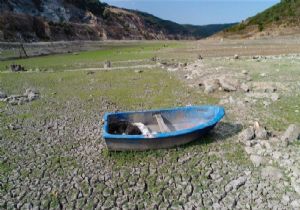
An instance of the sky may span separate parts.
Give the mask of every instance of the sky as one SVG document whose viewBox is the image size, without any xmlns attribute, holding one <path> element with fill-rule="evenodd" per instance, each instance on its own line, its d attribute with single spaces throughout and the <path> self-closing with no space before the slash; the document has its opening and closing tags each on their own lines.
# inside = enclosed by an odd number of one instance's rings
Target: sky
<svg viewBox="0 0 300 210">
<path fill-rule="evenodd" d="M 279 0 L 102 0 L 100 1 L 119 7 L 131 9 L 135 9 L 149 13 L 161 18 L 183 24 L 189 24 L 200 25 L 224 23 L 232 23 L 239 22 L 264 10 L 281 1 Z"/>
</svg>

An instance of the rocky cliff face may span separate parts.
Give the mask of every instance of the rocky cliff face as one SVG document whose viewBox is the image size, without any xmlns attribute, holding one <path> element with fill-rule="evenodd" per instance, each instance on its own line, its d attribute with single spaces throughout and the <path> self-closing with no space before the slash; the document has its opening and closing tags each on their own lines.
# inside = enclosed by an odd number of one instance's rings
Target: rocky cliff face
<svg viewBox="0 0 300 210">
<path fill-rule="evenodd" d="M 170 21 L 166 21 L 145 13 L 113 7 L 95 0 L 0 0 L 0 41 L 29 41 L 82 40 L 128 39 L 195 39 L 210 35 L 216 31 L 210 29 L 209 34 L 205 27 L 200 29 L 196 26 L 184 26 Z M 217 31 L 229 26 L 225 25 L 217 28 Z"/>
</svg>

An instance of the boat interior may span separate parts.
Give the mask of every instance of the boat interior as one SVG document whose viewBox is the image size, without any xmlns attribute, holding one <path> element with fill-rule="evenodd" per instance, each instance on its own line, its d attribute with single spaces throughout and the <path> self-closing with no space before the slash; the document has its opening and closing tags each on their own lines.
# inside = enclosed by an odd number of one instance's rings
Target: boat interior
<svg viewBox="0 0 300 210">
<path fill-rule="evenodd" d="M 113 114 L 108 117 L 109 133 L 114 134 L 140 135 L 142 135 L 145 133 L 143 132 L 136 132 L 130 133 L 125 130 L 131 125 L 138 125 L 139 129 L 142 124 L 142 130 L 146 129 L 148 133 L 148 131 L 152 134 L 165 133 L 182 130 L 191 128 L 207 122 L 213 119 L 215 115 L 215 110 L 207 108 L 200 108 L 195 110 L 191 109 L 176 110 L 154 111 L 143 112 L 127 113 L 119 113 Z M 123 129 L 115 129 L 119 127 L 123 125 Z"/>
</svg>

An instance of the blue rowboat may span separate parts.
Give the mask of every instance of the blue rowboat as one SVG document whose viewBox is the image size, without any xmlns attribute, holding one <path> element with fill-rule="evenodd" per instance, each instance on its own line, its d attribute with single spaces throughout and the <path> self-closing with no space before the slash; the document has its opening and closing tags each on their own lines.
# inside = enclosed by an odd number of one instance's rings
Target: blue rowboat
<svg viewBox="0 0 300 210">
<path fill-rule="evenodd" d="M 188 143 L 199 138 L 213 128 L 223 117 L 225 113 L 224 108 L 219 106 L 188 106 L 169 109 L 156 110 L 132 112 L 105 113 L 104 118 L 103 137 L 109 150 L 116 151 L 139 151 L 155 149 L 169 148 Z"/>
</svg>

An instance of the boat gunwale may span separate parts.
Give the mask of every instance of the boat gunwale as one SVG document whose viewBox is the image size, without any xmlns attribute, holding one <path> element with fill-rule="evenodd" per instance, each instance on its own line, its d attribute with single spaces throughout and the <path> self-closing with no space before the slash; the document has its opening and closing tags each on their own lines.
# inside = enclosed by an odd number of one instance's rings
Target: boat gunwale
<svg viewBox="0 0 300 210">
<path fill-rule="evenodd" d="M 103 116 L 104 121 L 103 130 L 103 138 L 106 139 L 124 139 L 139 140 L 152 139 L 152 140 L 179 136 L 195 132 L 214 125 L 218 123 L 223 117 L 225 113 L 224 107 L 220 106 L 210 105 L 203 105 L 201 106 L 193 106 L 179 107 L 163 109 L 149 110 L 143 111 L 139 111 L 117 112 L 113 112 L 105 113 L 104 118 Z M 204 123 L 202 123 L 198 125 L 191 128 L 174 131 L 162 133 L 155 134 L 151 137 L 142 135 L 132 135 L 112 134 L 108 133 L 108 118 L 110 115 L 123 114 L 147 113 L 155 112 L 172 111 L 191 109 L 196 109 L 198 108 L 206 109 L 204 108 L 214 109 L 215 113 L 214 117 L 210 120 Z"/>
</svg>

